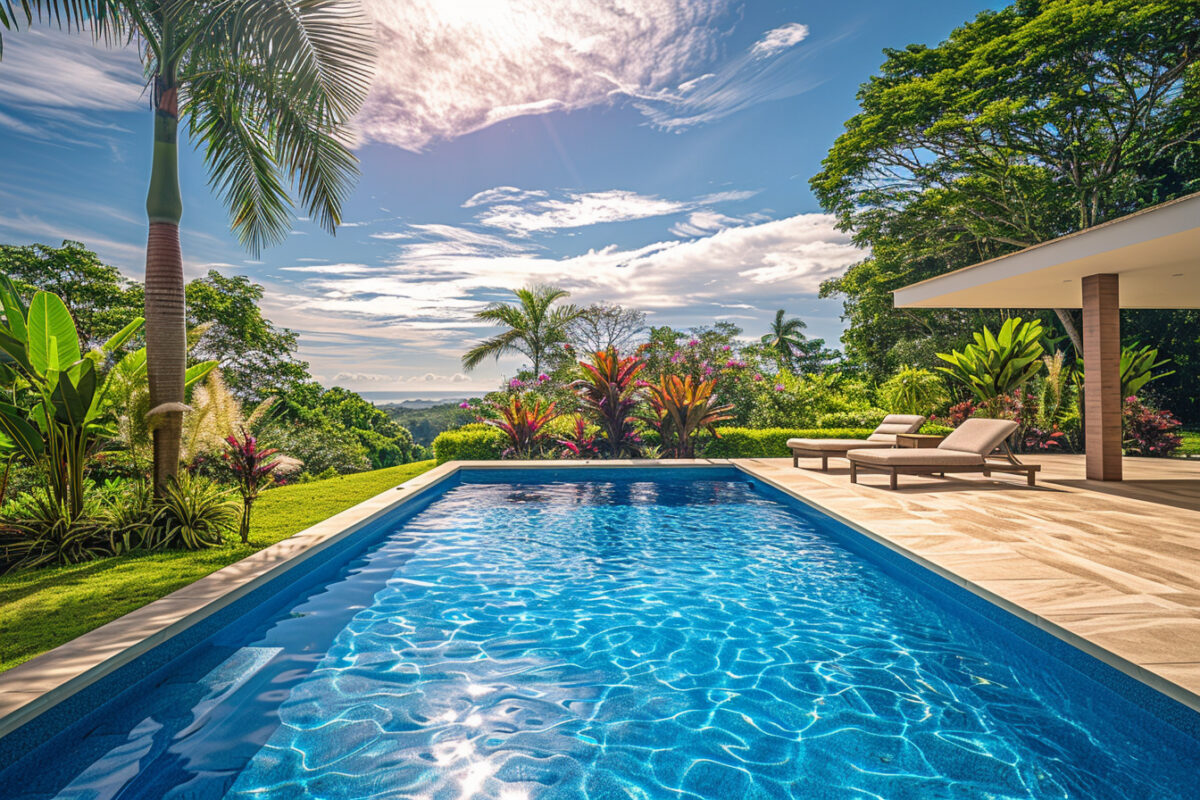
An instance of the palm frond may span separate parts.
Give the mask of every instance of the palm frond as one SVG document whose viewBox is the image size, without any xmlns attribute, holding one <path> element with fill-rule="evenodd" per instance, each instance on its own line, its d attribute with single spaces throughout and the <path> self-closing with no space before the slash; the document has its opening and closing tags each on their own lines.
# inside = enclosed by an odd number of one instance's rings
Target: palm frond
<svg viewBox="0 0 1200 800">
<path fill-rule="evenodd" d="M 23 26 L 29 28 L 35 21 L 55 25 L 61 29 L 80 32 L 88 29 L 96 40 L 110 43 L 124 34 L 129 28 L 125 6 L 120 0 L 0 0 L 0 27 L 9 30 L 18 30 Z M 0 37 L 0 58 L 3 58 L 3 37 Z"/>
<path fill-rule="evenodd" d="M 462 363 L 465 369 L 469 371 L 473 369 L 488 358 L 498 359 L 503 355 L 510 353 L 520 353 L 528 355 L 521 347 L 522 337 L 522 331 L 511 329 L 496 336 L 489 338 L 467 351 L 462 358 Z"/>
</svg>

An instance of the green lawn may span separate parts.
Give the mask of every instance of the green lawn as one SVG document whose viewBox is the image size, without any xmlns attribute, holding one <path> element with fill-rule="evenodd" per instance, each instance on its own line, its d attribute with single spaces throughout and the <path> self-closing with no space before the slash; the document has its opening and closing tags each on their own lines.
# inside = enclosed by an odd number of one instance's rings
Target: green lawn
<svg viewBox="0 0 1200 800">
<path fill-rule="evenodd" d="M 16 665 L 118 617 L 434 467 L 435 461 L 427 461 L 311 483 L 280 487 L 264 493 L 254 507 L 250 545 L 233 544 L 198 552 L 173 552 L 119 557 L 67 567 L 23 572 L 0 577 L 0 672 Z"/>
<path fill-rule="evenodd" d="M 1200 455 L 1200 431 L 1184 431 L 1182 434 L 1183 441 L 1181 446 L 1176 452 L 1177 455 Z"/>
</svg>

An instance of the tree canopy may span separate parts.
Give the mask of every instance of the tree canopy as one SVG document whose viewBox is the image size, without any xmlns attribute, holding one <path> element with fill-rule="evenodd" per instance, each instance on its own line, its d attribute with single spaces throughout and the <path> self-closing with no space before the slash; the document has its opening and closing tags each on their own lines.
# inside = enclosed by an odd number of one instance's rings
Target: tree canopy
<svg viewBox="0 0 1200 800">
<path fill-rule="evenodd" d="M 992 310 L 894 310 L 890 294 L 895 288 L 1068 233 L 1200 188 L 1200 1 L 1190 0 L 1022 0 L 1002 10 L 984 12 L 936 46 L 915 45 L 885 51 L 886 62 L 858 92 L 860 107 L 810 183 L 823 205 L 871 256 L 821 287 L 824 296 L 843 295 L 850 328 L 843 340 L 848 356 L 879 376 L 963 343 L 964 333 L 1006 315 Z M 1069 335 L 1075 322 L 1069 313 L 1059 321 Z"/>
</svg>

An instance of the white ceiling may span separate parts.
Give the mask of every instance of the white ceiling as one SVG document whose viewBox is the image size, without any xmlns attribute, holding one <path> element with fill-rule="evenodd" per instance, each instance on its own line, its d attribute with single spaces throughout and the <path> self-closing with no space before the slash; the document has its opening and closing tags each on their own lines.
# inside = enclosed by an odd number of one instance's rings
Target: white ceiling
<svg viewBox="0 0 1200 800">
<path fill-rule="evenodd" d="M 1112 272 L 1120 275 L 1120 306 L 1127 308 L 1200 308 L 1200 192 L 992 260 L 905 287 L 893 293 L 896 307 L 1019 308 L 1081 308 L 1081 281 L 1084 276 Z"/>
</svg>

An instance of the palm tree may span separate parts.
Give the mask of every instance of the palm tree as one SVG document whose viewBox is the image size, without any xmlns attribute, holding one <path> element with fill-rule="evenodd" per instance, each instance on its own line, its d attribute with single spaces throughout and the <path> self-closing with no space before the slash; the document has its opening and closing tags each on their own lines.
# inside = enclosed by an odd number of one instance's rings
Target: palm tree
<svg viewBox="0 0 1200 800">
<path fill-rule="evenodd" d="M 464 369 L 471 370 L 490 357 L 498 359 L 504 354 L 519 353 L 531 359 L 534 375 L 540 374 L 542 363 L 550 347 L 567 342 L 567 331 L 570 324 L 583 312 L 572 304 L 554 306 L 558 301 L 570 296 L 568 291 L 543 284 L 514 290 L 518 304 L 494 303 L 473 315 L 475 319 L 506 327 L 505 331 L 485 340 L 468 351 L 462 358 Z"/>
<path fill-rule="evenodd" d="M 0 26 L 12 30 L 44 18 L 107 43 L 136 42 L 143 55 L 154 114 L 152 164 L 146 208 L 149 222 L 145 282 L 147 360 L 154 445 L 154 481 L 157 490 L 178 470 L 184 399 L 186 348 L 184 285 L 179 233 L 182 205 L 179 184 L 177 134 L 180 117 L 187 119 L 189 136 L 201 146 L 212 185 L 229 208 L 235 233 L 252 254 L 287 237 L 294 209 L 287 185 L 293 185 L 305 210 L 331 234 L 340 222 L 342 207 L 357 174 L 356 160 L 347 145 L 346 123 L 360 108 L 371 82 L 374 42 L 372 28 L 357 0 L 0 0 Z"/>
<path fill-rule="evenodd" d="M 798 356 L 804 352 L 806 339 L 802 332 L 806 325 L 800 318 L 785 319 L 785 309 L 779 309 L 770 327 L 770 332 L 761 337 L 762 344 L 775 355 L 781 366 L 794 370 Z"/>
</svg>

